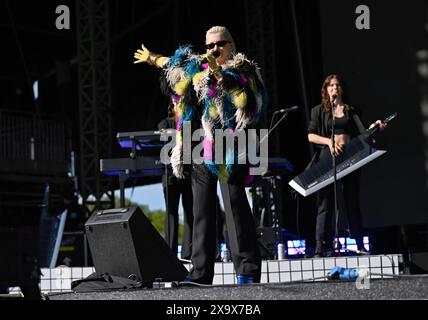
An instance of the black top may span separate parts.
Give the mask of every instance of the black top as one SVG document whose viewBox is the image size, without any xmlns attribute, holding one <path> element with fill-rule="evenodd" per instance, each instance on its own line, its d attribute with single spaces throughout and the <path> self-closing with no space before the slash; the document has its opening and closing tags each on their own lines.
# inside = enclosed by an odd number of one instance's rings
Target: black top
<svg viewBox="0 0 428 320">
<path fill-rule="evenodd" d="M 311 109 L 311 117 L 308 128 L 308 133 L 313 133 L 325 137 L 331 137 L 331 122 L 332 116 L 331 112 L 326 112 L 322 104 L 320 104 Z M 353 138 L 364 132 L 365 128 L 362 123 L 358 114 L 358 110 L 356 108 L 352 108 L 344 113 L 347 120 L 345 125 L 346 129 L 346 134 L 348 134 Z M 337 129 L 339 124 L 337 120 L 341 119 L 336 118 L 335 124 Z M 325 146 L 320 145 L 316 145 L 317 147 L 322 148 Z M 337 130 L 335 130 L 336 134 L 339 134 Z"/>
<path fill-rule="evenodd" d="M 350 133 L 352 129 L 352 121 L 346 113 L 344 116 L 335 118 L 334 130 L 335 134 L 345 134 L 350 135 Z M 328 121 L 327 125 L 329 129 L 328 133 L 331 135 L 332 124 L 333 120 L 331 116 Z"/>
</svg>

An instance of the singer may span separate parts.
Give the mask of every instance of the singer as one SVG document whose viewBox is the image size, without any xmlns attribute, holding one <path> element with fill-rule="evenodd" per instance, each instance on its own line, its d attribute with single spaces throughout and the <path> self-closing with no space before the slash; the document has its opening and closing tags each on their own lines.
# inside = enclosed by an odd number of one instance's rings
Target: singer
<svg viewBox="0 0 428 320">
<path fill-rule="evenodd" d="M 163 69 L 164 86 L 171 96 L 178 117 L 176 146 L 172 150 L 171 161 L 175 177 L 183 177 L 183 148 L 191 145 L 192 141 L 183 141 L 183 121 L 191 121 L 192 130 L 203 128 L 204 132 L 203 149 L 204 164 L 192 163 L 190 176 L 192 184 L 194 222 L 193 229 L 192 254 L 191 258 L 193 266 L 188 276 L 188 281 L 206 284 L 211 284 L 214 276 L 214 266 L 216 254 L 216 206 L 212 204 L 217 192 L 217 181 L 219 180 L 224 203 L 229 241 L 236 273 L 243 282 L 259 282 L 261 273 L 261 260 L 256 235 L 256 231 L 250 207 L 246 196 L 244 180 L 248 172 L 248 166 L 237 164 L 236 158 L 237 154 L 225 152 L 225 159 L 221 164 L 214 162 L 215 140 L 214 129 L 244 130 L 256 125 L 267 103 L 266 92 L 258 67 L 242 53 L 237 53 L 234 41 L 228 30 L 222 26 L 216 26 L 207 30 L 205 38 L 206 54 L 200 55 L 193 52 L 192 45 L 180 46 L 171 57 L 166 57 L 150 52 L 144 45 L 134 55 L 135 63 L 145 62 Z"/>
<path fill-rule="evenodd" d="M 316 146 L 316 152 L 310 164 L 315 163 L 330 153 L 334 156 L 339 155 L 343 150 L 343 146 L 353 138 L 366 130 L 360 119 L 360 114 L 357 108 L 350 105 L 346 102 L 345 89 L 345 85 L 338 75 L 332 74 L 327 77 L 324 82 L 321 89 L 321 95 L 322 103 L 314 107 L 311 112 L 311 116 L 308 128 L 308 141 Z M 333 185 L 320 190 L 317 194 L 318 211 L 316 225 L 316 238 L 315 257 L 334 255 L 333 244 L 332 219 L 334 216 L 334 198 Z M 338 181 L 338 187 L 342 184 L 343 190 L 343 199 L 351 236 L 356 240 L 358 251 L 364 253 L 368 253 L 363 244 L 363 229 L 360 209 L 359 186 L 359 170 L 357 170 Z M 379 120 L 378 120 L 370 126 L 379 125 L 382 130 L 386 126 Z M 333 117 L 335 118 L 334 131 L 334 144 L 332 140 L 332 129 Z"/>
</svg>

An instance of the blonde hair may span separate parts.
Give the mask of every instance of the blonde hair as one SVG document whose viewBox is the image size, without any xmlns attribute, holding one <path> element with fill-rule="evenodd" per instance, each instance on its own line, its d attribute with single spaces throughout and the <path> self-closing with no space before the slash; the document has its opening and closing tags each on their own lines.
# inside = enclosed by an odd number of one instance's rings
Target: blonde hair
<svg viewBox="0 0 428 320">
<path fill-rule="evenodd" d="M 222 34 L 227 41 L 230 41 L 232 48 L 232 52 L 236 52 L 236 49 L 234 41 L 230 33 L 225 26 L 212 26 L 206 33 L 206 38 L 211 34 L 219 33 Z"/>
</svg>

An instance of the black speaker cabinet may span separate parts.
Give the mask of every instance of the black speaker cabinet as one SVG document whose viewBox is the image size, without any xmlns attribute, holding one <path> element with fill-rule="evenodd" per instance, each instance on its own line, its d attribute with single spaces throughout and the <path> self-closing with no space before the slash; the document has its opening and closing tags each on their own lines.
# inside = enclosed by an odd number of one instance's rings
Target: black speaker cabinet
<svg viewBox="0 0 428 320">
<path fill-rule="evenodd" d="M 142 211 L 137 207 L 124 208 L 95 211 L 85 224 L 85 229 L 92 257 L 97 274 L 108 273 L 115 276 L 137 280 L 149 284 L 155 281 L 182 281 L 187 276 L 188 272 Z"/>
<path fill-rule="evenodd" d="M 428 273 L 428 252 L 413 252 L 415 253 L 411 253 L 410 270 L 411 274 L 424 274 Z"/>
</svg>

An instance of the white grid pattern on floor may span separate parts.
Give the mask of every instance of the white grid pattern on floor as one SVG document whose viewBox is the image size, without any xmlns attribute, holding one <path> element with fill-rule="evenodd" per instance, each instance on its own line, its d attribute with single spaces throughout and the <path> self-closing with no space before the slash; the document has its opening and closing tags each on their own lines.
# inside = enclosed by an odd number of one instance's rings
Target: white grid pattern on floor
<svg viewBox="0 0 428 320">
<path fill-rule="evenodd" d="M 389 278 L 399 275 L 399 263 L 401 255 L 383 255 L 344 257 L 319 258 L 307 259 L 291 259 L 262 261 L 262 266 L 261 283 L 274 283 L 298 281 L 325 281 L 327 274 L 333 267 L 338 266 L 346 268 L 364 268 L 370 270 L 370 279 Z M 216 264 L 215 273 L 213 284 L 236 284 L 236 275 L 234 271 L 232 262 Z"/>
<path fill-rule="evenodd" d="M 261 283 L 280 283 L 296 281 L 324 281 L 327 274 L 333 267 L 338 266 L 346 268 L 367 268 L 370 272 L 370 279 L 389 278 L 400 274 L 399 263 L 402 258 L 400 254 L 392 254 L 390 255 L 375 255 L 369 256 L 347 257 L 316 258 L 308 259 L 291 259 L 262 261 L 262 266 Z M 96 270 L 92 267 L 58 267 L 53 269 L 46 268 L 42 268 L 42 274 L 40 284 L 41 292 L 71 292 L 71 282 L 85 278 Z M 215 265 L 215 273 L 213 281 L 214 285 L 232 284 L 236 284 L 236 276 L 232 262 L 217 262 Z M 17 287 L 10 290 L 11 293 L 16 293 L 21 290 Z M 189 270 L 191 265 L 186 263 L 185 268 Z"/>
</svg>

